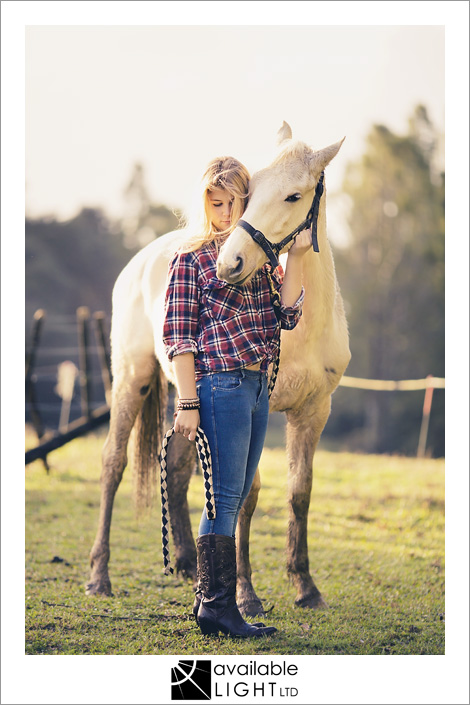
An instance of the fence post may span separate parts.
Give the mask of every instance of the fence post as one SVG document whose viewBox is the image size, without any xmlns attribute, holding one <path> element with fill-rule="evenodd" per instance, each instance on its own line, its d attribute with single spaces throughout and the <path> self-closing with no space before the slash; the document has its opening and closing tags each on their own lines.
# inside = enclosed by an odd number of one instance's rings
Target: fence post
<svg viewBox="0 0 470 705">
<path fill-rule="evenodd" d="M 425 457 L 427 438 L 429 426 L 429 420 L 431 411 L 434 387 L 430 381 L 426 387 L 423 408 L 423 413 L 421 426 L 418 446 L 417 457 L 421 458 Z M 433 376 L 428 374 L 427 379 L 431 380 Z"/>
<path fill-rule="evenodd" d="M 90 403 L 91 391 L 90 372 L 89 349 L 89 331 L 88 327 L 89 317 L 89 309 L 85 306 L 77 308 L 78 339 L 79 347 L 79 373 L 81 400 L 81 404 L 82 416 L 89 419 L 91 416 L 91 407 Z"/>
<path fill-rule="evenodd" d="M 98 311 L 93 314 L 93 316 L 95 327 L 95 334 L 97 343 L 101 369 L 101 373 L 105 394 L 106 401 L 109 407 L 111 404 L 111 367 L 110 358 L 107 350 L 105 330 L 104 331 L 105 313 L 102 311 Z"/>
<path fill-rule="evenodd" d="M 36 401 L 36 394 L 34 384 L 33 372 L 36 359 L 36 354 L 39 344 L 41 331 L 45 318 L 45 310 L 39 309 L 34 313 L 33 328 L 30 349 L 26 356 L 25 367 L 25 385 L 26 399 L 30 404 L 30 410 L 32 423 L 39 441 L 44 437 L 45 433 L 44 427 Z M 49 473 L 50 468 L 46 456 L 42 458 L 45 469 Z"/>
<path fill-rule="evenodd" d="M 29 353 L 26 354 L 25 371 L 25 376 L 26 382 L 30 380 L 35 362 L 36 353 L 39 343 L 41 330 L 45 317 L 45 312 L 43 309 L 39 309 L 34 313 L 33 322 L 33 329 L 31 339 L 31 345 Z"/>
<path fill-rule="evenodd" d="M 65 433 L 69 425 L 70 411 L 74 390 L 75 382 L 78 372 L 75 364 L 71 361 L 64 361 L 58 365 L 57 384 L 54 391 L 61 397 L 62 401 L 59 425 L 59 432 Z"/>
</svg>

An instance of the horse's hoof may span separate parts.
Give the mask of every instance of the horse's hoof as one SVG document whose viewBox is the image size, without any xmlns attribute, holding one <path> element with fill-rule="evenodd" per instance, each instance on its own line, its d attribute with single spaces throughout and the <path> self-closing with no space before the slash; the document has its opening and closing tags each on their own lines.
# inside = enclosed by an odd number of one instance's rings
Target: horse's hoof
<svg viewBox="0 0 470 705">
<path fill-rule="evenodd" d="M 185 569 L 181 570 L 176 567 L 176 574 L 181 576 L 185 579 L 191 582 L 192 582 L 194 591 L 196 588 L 198 583 L 197 579 L 197 575 L 196 571 L 189 570 Z"/>
<path fill-rule="evenodd" d="M 248 617 L 265 616 L 265 612 L 262 604 L 259 599 L 253 599 L 239 602 L 237 599 L 237 606 L 240 612 L 245 618 Z"/>
<path fill-rule="evenodd" d="M 175 564 L 176 566 L 176 573 L 186 579 L 192 582 L 195 587 L 197 584 L 197 572 L 196 563 L 192 561 L 183 561 L 177 559 Z"/>
<path fill-rule="evenodd" d="M 329 609 L 328 605 L 320 593 L 316 593 L 318 594 L 304 596 L 295 600 L 295 606 L 303 608 L 308 608 L 317 610 L 324 609 Z"/>
<path fill-rule="evenodd" d="M 91 582 L 86 585 L 86 595 L 89 596 L 96 595 L 100 595 L 112 597 L 114 596 L 111 589 L 111 584 L 109 580 L 105 581 L 98 581 Z"/>
</svg>

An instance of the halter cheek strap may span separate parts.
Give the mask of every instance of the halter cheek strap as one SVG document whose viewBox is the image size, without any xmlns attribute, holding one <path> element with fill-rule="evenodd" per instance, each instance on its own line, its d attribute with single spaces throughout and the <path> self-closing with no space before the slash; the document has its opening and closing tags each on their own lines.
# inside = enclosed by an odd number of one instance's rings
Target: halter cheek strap
<svg viewBox="0 0 470 705">
<path fill-rule="evenodd" d="M 276 245 L 267 240 L 267 239 L 261 231 L 257 230 L 246 221 L 240 219 L 237 224 L 238 226 L 242 227 L 263 250 L 267 256 L 272 267 L 274 270 L 278 265 L 278 253 L 276 253 L 277 248 Z"/>
<path fill-rule="evenodd" d="M 300 232 L 311 227 L 311 235 L 313 250 L 318 253 L 319 249 L 317 233 L 317 226 L 320 201 L 324 190 L 324 172 L 322 172 L 316 187 L 312 204 L 304 221 L 279 243 L 273 243 L 268 240 L 262 232 L 256 229 L 246 221 L 242 219 L 238 221 L 237 225 L 243 228 L 264 251 L 273 269 L 277 267 L 279 263 L 279 254 L 290 241 Z"/>
</svg>

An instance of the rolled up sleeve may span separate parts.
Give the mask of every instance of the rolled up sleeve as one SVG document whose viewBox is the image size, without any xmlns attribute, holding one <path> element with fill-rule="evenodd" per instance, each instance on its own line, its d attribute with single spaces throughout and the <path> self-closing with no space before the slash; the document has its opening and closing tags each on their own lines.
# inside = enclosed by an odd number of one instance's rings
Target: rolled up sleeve
<svg viewBox="0 0 470 705">
<path fill-rule="evenodd" d="M 293 305 L 288 307 L 281 303 L 280 310 L 280 317 L 281 329 L 290 330 L 296 327 L 301 317 L 303 304 L 305 293 L 304 287 L 302 287 L 299 297 Z"/>
<path fill-rule="evenodd" d="M 196 338 L 197 334 L 199 307 L 199 289 L 197 281 L 197 269 L 193 253 L 182 253 L 176 255 L 170 263 L 168 273 L 164 312 L 163 340 L 166 354 L 170 361 L 176 355 L 190 352 L 197 356 L 198 348 Z"/>
<path fill-rule="evenodd" d="M 304 286 L 301 287 L 301 292 L 296 302 L 291 306 L 286 306 L 282 304 L 282 299 L 281 299 L 279 320 L 282 329 L 291 330 L 296 327 L 302 315 L 302 310 L 305 294 Z M 282 266 L 279 264 L 277 268 L 272 273 L 272 278 L 275 286 L 280 296 L 284 277 L 284 272 Z"/>
</svg>

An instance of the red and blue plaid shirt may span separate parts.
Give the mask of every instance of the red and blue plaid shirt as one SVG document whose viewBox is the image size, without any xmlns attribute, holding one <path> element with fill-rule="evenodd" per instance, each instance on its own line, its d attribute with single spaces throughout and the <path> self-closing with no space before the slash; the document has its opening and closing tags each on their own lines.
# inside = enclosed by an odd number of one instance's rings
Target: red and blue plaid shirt
<svg viewBox="0 0 470 705">
<path fill-rule="evenodd" d="M 176 254 L 170 263 L 167 284 L 163 337 L 166 353 L 170 360 L 176 355 L 191 352 L 195 357 L 196 378 L 206 374 L 240 369 L 261 362 L 261 369 L 266 371 L 280 346 L 280 329 L 293 329 L 301 317 L 304 294 L 303 287 L 297 302 L 291 307 L 281 306 L 279 323 L 274 312 L 266 272 L 270 265 L 266 265 L 254 275 L 251 281 L 241 286 L 231 285 L 216 277 L 216 251 L 215 244 L 211 243 L 194 252 Z M 284 274 L 280 264 L 271 274 L 275 289 L 280 292 Z"/>
</svg>

